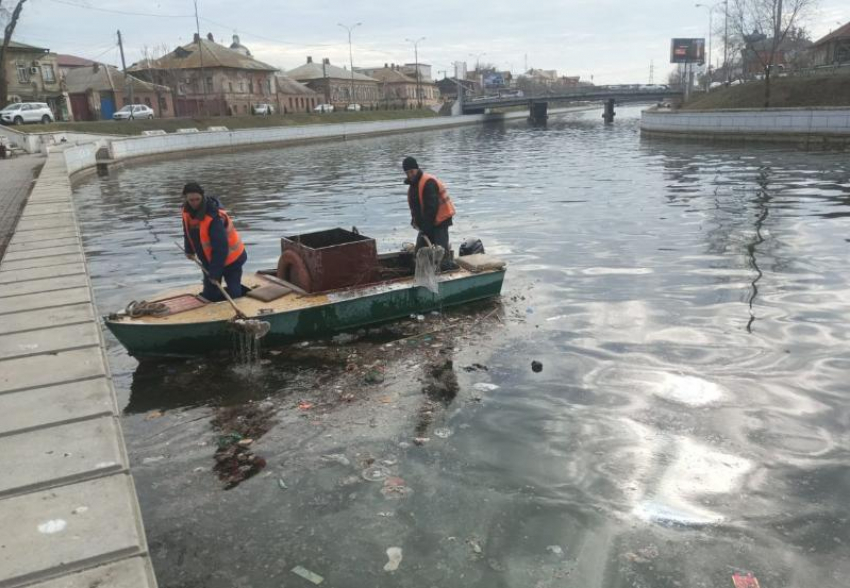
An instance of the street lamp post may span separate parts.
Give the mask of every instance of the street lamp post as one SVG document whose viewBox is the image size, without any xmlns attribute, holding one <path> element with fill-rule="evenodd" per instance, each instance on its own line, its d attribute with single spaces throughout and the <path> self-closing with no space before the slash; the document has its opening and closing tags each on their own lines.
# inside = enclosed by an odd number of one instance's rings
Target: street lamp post
<svg viewBox="0 0 850 588">
<path fill-rule="evenodd" d="M 709 13 L 708 42 L 708 61 L 706 89 L 708 89 L 711 82 L 712 60 L 713 55 L 712 50 L 712 38 L 713 34 L 712 21 L 713 13 L 719 4 L 711 5 L 696 3 L 695 7 L 707 8 Z"/>
<path fill-rule="evenodd" d="M 406 41 L 411 43 L 414 45 L 415 53 L 416 81 L 417 85 L 416 89 L 418 109 L 422 109 L 421 84 L 421 77 L 418 59 L 418 44 L 422 41 L 426 39 L 426 37 L 421 37 L 414 40 L 407 38 Z"/>
<path fill-rule="evenodd" d="M 359 22 L 349 26 L 338 23 L 338 25 L 346 30 L 348 34 L 349 51 L 350 57 L 351 79 L 350 93 L 349 100 L 349 104 L 353 103 L 354 97 L 354 73 L 353 64 L 352 41 L 352 31 L 363 23 Z"/>
</svg>

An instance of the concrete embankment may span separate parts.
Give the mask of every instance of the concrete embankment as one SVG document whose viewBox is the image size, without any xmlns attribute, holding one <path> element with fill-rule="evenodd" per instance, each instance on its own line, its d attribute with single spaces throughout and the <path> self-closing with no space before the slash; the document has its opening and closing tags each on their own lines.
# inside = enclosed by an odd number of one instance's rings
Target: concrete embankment
<svg viewBox="0 0 850 588">
<path fill-rule="evenodd" d="M 156 583 L 148 555 L 144 531 L 120 425 L 116 399 L 105 354 L 71 194 L 70 180 L 62 152 L 49 154 L 0 265 L 0 472 L 0 587 L 79 588 L 94 586 L 155 587 Z"/>
<path fill-rule="evenodd" d="M 193 131 L 142 136 L 119 137 L 68 132 L 25 134 L 12 129 L 0 127 L 0 134 L 5 134 L 5 139 L 29 152 L 45 151 L 55 145 L 63 145 L 69 173 L 72 175 L 81 171 L 95 168 L 99 161 L 109 165 L 132 159 L 166 156 L 175 153 L 186 155 L 194 152 L 223 151 L 320 141 L 346 140 L 360 137 L 448 128 L 452 127 L 527 118 L 528 112 L 518 112 L 431 118 L 272 127 L 235 130 L 217 130 Z M 549 111 L 551 115 L 582 111 L 599 107 L 583 105 Z"/>
<path fill-rule="evenodd" d="M 648 109 L 642 113 L 641 130 L 644 136 L 676 139 L 743 142 L 771 142 L 792 143 L 806 149 L 850 149 L 850 108 L 825 108 L 814 108 L 736 109 L 705 111 L 672 111 L 661 108 Z"/>
</svg>

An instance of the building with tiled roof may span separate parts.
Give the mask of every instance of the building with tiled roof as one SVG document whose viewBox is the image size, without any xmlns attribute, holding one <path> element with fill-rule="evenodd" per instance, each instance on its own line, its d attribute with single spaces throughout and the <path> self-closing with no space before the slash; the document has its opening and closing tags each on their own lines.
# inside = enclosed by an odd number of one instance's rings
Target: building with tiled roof
<svg viewBox="0 0 850 588">
<path fill-rule="evenodd" d="M 150 82 L 171 87 L 178 116 L 217 115 L 235 115 L 250 114 L 254 104 L 277 104 L 277 92 L 275 74 L 277 68 L 253 58 L 247 48 L 232 49 L 215 42 L 211 33 L 202 39 L 196 34 L 192 43 L 186 44 L 157 59 L 146 59 L 131 67 L 130 71 Z"/>
<path fill-rule="evenodd" d="M 421 79 L 417 82 L 416 78 L 405 73 L 402 66 L 394 64 L 384 64 L 383 68 L 365 68 L 358 71 L 377 80 L 380 84 L 382 97 L 382 106 L 389 109 L 410 108 L 418 106 L 421 100 L 422 106 L 430 106 L 439 103 L 440 91 L 432 81 Z"/>
<path fill-rule="evenodd" d="M 0 101 L 0 108 L 10 102 L 20 102 L 25 101 L 46 102 L 59 120 L 67 120 L 64 96 L 62 92 L 56 54 L 50 52 L 48 48 L 38 47 L 15 41 L 11 41 L 4 55 L 3 62 L 0 66 L 4 68 L 8 85 L 5 100 Z"/>
<path fill-rule="evenodd" d="M 74 121 L 109 119 L 115 111 L 130 103 L 145 104 L 153 109 L 157 118 L 173 117 L 175 113 L 170 89 L 165 86 L 153 84 L 124 73 L 116 67 L 92 62 L 92 66 L 72 68 L 65 75 L 64 82 L 70 100 Z"/>
<path fill-rule="evenodd" d="M 312 112 L 319 103 L 321 96 L 305 85 L 300 83 L 281 73 L 275 74 L 278 95 L 279 109 L 279 113 L 308 112 Z"/>
<path fill-rule="evenodd" d="M 287 76 L 305 85 L 322 97 L 324 103 L 332 104 L 337 108 L 343 108 L 350 104 L 359 104 L 366 107 L 376 107 L 382 100 L 378 81 L 371 77 L 343 68 L 332 65 L 327 58 L 320 63 L 313 62 L 312 57 L 307 57 L 306 63 L 292 70 L 286 72 Z"/>
<path fill-rule="evenodd" d="M 850 22 L 849 22 L 815 42 L 811 49 L 814 57 L 814 65 L 819 66 L 842 65 L 850 64 Z"/>
</svg>

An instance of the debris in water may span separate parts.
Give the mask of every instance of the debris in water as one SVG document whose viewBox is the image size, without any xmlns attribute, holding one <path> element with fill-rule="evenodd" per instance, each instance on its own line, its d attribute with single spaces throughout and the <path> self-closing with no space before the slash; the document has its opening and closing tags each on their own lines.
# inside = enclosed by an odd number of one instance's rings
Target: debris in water
<svg viewBox="0 0 850 588">
<path fill-rule="evenodd" d="M 478 363 L 474 363 L 463 368 L 466 372 L 482 371 L 488 371 L 489 368 L 485 365 Z"/>
<path fill-rule="evenodd" d="M 410 487 L 406 486 L 405 482 L 401 477 L 390 476 L 385 479 L 381 492 L 384 497 L 388 499 L 403 498 L 414 492 Z"/>
<path fill-rule="evenodd" d="M 279 478 L 278 481 L 278 486 L 283 490 L 289 489 L 283 478 Z"/>
<path fill-rule="evenodd" d="M 397 570 L 402 560 L 402 549 L 399 547 L 391 547 L 386 550 L 389 561 L 384 566 L 384 571 L 393 571 Z"/>
<path fill-rule="evenodd" d="M 315 406 L 311 403 L 307 401 L 300 401 L 297 407 L 301 410 L 309 410 Z"/>
<path fill-rule="evenodd" d="M 467 543 L 475 554 L 479 555 L 483 553 L 483 550 L 480 545 L 477 539 L 473 538 L 467 539 Z"/>
<path fill-rule="evenodd" d="M 318 585 L 322 583 L 324 579 L 323 577 L 301 566 L 297 566 L 291 570 L 294 573 L 316 585 Z"/>
<path fill-rule="evenodd" d="M 363 470 L 361 475 L 365 480 L 373 482 L 378 482 L 383 480 L 388 477 L 390 472 L 385 468 L 381 466 L 373 466 Z"/>
<path fill-rule="evenodd" d="M 149 464 L 158 462 L 166 458 L 164 457 L 166 456 L 160 456 L 143 458 L 142 463 L 146 465 Z"/>
<path fill-rule="evenodd" d="M 350 461 L 345 455 L 341 454 L 327 454 L 321 456 L 321 460 L 328 462 L 334 462 L 344 466 L 350 466 Z"/>
<path fill-rule="evenodd" d="M 546 547 L 547 551 L 559 556 L 563 554 L 563 550 L 560 546 L 556 545 L 551 545 Z"/>
<path fill-rule="evenodd" d="M 247 449 L 253 442 L 270 430 L 273 425 L 274 405 L 268 402 L 256 403 L 250 402 L 244 405 L 219 408 L 211 423 L 214 428 L 225 432 L 217 438 L 217 449 L 214 456 L 216 463 L 213 468 L 221 481 L 225 483 L 225 489 L 231 489 L 243 481 L 259 473 L 266 465 L 266 460 Z"/>
<path fill-rule="evenodd" d="M 414 444 L 421 446 L 429 442 L 431 438 L 425 437 L 417 437 L 413 439 Z"/>
<path fill-rule="evenodd" d="M 453 433 L 451 429 L 443 427 L 444 428 L 438 428 L 433 431 L 433 434 L 437 437 L 444 439 L 450 437 Z"/>
<path fill-rule="evenodd" d="M 381 371 L 377 369 L 373 369 L 368 372 L 365 377 L 365 382 L 368 384 L 377 384 L 385 382 L 385 376 Z"/>
<path fill-rule="evenodd" d="M 164 412 L 158 410 L 154 410 L 149 413 L 145 416 L 145 420 L 153 420 L 162 417 L 164 414 Z"/>
<path fill-rule="evenodd" d="M 542 363 L 536 360 L 534 360 L 531 365 L 532 369 L 533 372 L 538 373 L 542 371 L 543 367 Z"/>
<path fill-rule="evenodd" d="M 733 584 L 735 588 L 761 588 L 757 579 L 752 573 L 748 573 L 745 575 L 736 572 L 732 577 Z"/>
<path fill-rule="evenodd" d="M 478 391 L 485 392 L 493 391 L 499 388 L 499 386 L 491 383 L 479 382 L 474 385 L 473 388 Z"/>
</svg>

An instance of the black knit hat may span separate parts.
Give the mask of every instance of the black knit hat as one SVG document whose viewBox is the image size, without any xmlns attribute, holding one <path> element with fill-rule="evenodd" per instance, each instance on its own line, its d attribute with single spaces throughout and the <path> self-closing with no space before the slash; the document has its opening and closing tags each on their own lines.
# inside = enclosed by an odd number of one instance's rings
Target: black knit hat
<svg viewBox="0 0 850 588">
<path fill-rule="evenodd" d="M 403 160 L 402 167 L 405 172 L 409 170 L 415 169 L 419 169 L 419 166 L 415 158 L 408 156 Z"/>
<path fill-rule="evenodd" d="M 205 191 L 203 189 L 198 183 L 192 182 L 185 184 L 182 193 L 184 196 L 190 193 L 195 193 L 199 194 L 203 196 Z"/>
</svg>

